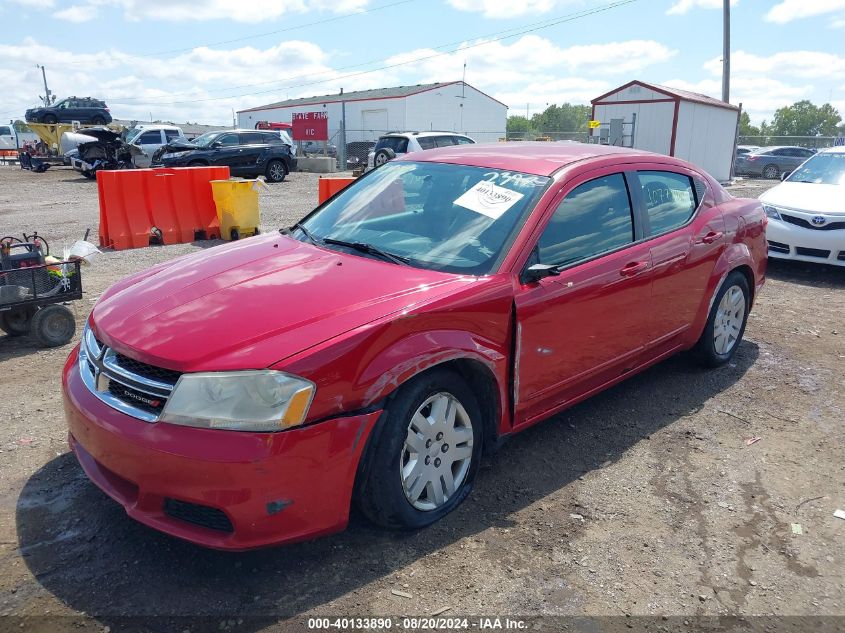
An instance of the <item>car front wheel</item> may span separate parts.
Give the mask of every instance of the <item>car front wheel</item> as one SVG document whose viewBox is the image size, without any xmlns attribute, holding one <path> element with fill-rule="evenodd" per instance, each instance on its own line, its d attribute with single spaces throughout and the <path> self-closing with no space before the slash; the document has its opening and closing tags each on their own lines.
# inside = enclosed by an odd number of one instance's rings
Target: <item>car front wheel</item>
<svg viewBox="0 0 845 633">
<path fill-rule="evenodd" d="M 408 529 L 420 528 L 435 522 L 458 506 L 469 493 L 481 457 L 481 412 L 475 396 L 461 377 L 450 370 L 434 369 L 403 385 L 389 404 L 376 429 L 364 463 L 357 500 L 362 511 L 372 521 L 385 527 Z"/>
<path fill-rule="evenodd" d="M 736 271 L 729 274 L 715 296 L 704 331 L 696 346 L 696 354 L 701 363 L 710 367 L 715 367 L 726 363 L 732 358 L 742 339 L 747 322 L 750 305 L 750 290 L 746 276 Z"/>
</svg>

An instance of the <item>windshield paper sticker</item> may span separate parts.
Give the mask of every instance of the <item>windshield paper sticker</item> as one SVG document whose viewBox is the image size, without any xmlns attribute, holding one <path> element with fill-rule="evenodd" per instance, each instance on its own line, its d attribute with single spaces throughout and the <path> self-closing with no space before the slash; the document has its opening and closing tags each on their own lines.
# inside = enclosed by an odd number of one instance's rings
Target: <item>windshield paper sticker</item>
<svg viewBox="0 0 845 633">
<path fill-rule="evenodd" d="M 489 181 L 481 181 L 454 201 L 455 204 L 489 217 L 495 220 L 500 217 L 517 202 L 524 197 L 524 194 L 499 186 Z"/>
</svg>

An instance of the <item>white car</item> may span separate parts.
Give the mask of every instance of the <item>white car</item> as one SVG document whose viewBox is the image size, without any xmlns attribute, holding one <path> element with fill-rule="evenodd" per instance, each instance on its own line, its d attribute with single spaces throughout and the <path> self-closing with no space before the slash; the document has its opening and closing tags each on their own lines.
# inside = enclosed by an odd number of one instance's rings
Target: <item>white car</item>
<svg viewBox="0 0 845 633">
<path fill-rule="evenodd" d="M 178 139 L 185 139 L 182 129 L 177 126 L 155 124 L 151 125 L 147 124 L 136 126 L 127 132 L 125 143 L 139 147 L 144 152 L 134 157 L 134 162 L 137 167 L 149 167 L 154 153 L 164 145 Z"/>
<path fill-rule="evenodd" d="M 768 253 L 770 257 L 845 266 L 845 147 L 834 147 L 819 152 L 807 160 L 775 187 L 760 196 L 760 200 L 769 218 L 766 234 L 768 242 Z"/>
<path fill-rule="evenodd" d="M 368 153 L 367 164 L 367 171 L 384 164 L 394 157 L 413 152 L 443 147 L 476 143 L 472 138 L 453 132 L 429 131 L 427 132 L 401 132 L 389 133 L 380 137 L 372 150 Z"/>
</svg>

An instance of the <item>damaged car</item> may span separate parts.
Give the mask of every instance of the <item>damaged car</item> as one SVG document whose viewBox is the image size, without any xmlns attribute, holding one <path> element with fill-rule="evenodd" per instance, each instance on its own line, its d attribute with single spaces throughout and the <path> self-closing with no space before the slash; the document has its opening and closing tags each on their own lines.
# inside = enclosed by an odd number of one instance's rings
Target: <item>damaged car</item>
<svg viewBox="0 0 845 633">
<path fill-rule="evenodd" d="M 121 134 L 105 127 L 93 127 L 85 129 L 84 135 L 92 138 L 92 140 L 80 143 L 76 149 L 65 154 L 67 160 L 73 168 L 89 179 L 96 179 L 96 171 L 103 170 L 130 169 L 135 167 L 134 157 L 144 153 L 140 148 L 126 143 Z"/>
</svg>

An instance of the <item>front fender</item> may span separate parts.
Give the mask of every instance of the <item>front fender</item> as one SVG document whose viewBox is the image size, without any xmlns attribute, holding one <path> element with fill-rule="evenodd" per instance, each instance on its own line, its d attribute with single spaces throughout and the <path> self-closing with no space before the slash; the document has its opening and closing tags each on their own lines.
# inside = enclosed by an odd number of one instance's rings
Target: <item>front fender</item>
<svg viewBox="0 0 845 633">
<path fill-rule="evenodd" d="M 402 384 L 417 375 L 437 365 L 455 360 L 466 360 L 478 362 L 485 367 L 495 380 L 500 402 L 507 402 L 507 356 L 499 343 L 466 331 L 452 330 L 437 330 L 412 334 L 385 349 L 366 366 L 361 373 L 355 389 L 363 391 L 363 405 L 369 406 L 385 398 Z"/>
</svg>

